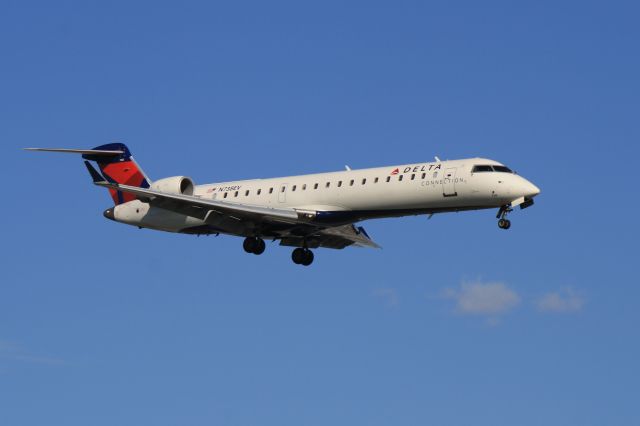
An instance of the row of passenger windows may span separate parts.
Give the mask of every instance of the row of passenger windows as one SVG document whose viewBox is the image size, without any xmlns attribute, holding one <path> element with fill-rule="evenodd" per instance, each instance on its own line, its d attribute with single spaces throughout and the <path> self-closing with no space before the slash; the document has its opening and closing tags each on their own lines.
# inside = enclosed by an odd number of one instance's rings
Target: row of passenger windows
<svg viewBox="0 0 640 426">
<path fill-rule="evenodd" d="M 299 187 L 295 184 L 291 186 L 291 191 L 294 192 L 298 189 L 304 191 L 308 189 L 307 184 L 303 184 Z M 348 187 L 349 186 L 354 186 L 356 182 L 355 178 L 348 181 Z M 359 183 L 364 186 L 367 182 L 367 178 L 363 178 Z M 280 192 L 285 192 L 287 187 L 285 184 L 280 187 Z M 343 181 L 341 180 L 336 183 L 337 187 L 343 187 Z M 319 183 L 314 183 L 312 187 L 316 191 L 319 187 Z M 411 174 L 409 180 L 415 180 L 417 175 L 415 174 Z M 331 188 L 331 182 L 326 182 L 324 186 L 326 188 Z M 262 195 L 262 189 L 256 189 L 256 195 Z M 403 181 L 404 175 L 400 174 L 398 176 L 398 181 Z M 274 192 L 274 188 L 272 187 L 268 189 L 268 194 L 272 194 Z M 250 190 L 245 190 L 244 195 L 249 197 L 250 193 Z M 378 177 L 374 177 L 373 183 L 377 183 L 380 181 Z M 425 179 L 427 174 L 428 173 L 421 173 L 421 179 Z M 234 197 L 238 197 L 240 191 L 235 191 L 233 194 Z M 391 176 L 387 176 L 385 182 L 391 182 Z M 437 178 L 438 172 L 433 172 L 433 178 Z M 227 198 L 229 193 L 225 192 L 222 198 Z M 344 183 L 346 187 L 347 182 L 344 182 Z"/>
<path fill-rule="evenodd" d="M 472 173 L 483 172 L 496 172 L 513 173 L 513 171 L 508 168 L 509 167 L 498 165 L 477 165 L 472 168 Z"/>
</svg>

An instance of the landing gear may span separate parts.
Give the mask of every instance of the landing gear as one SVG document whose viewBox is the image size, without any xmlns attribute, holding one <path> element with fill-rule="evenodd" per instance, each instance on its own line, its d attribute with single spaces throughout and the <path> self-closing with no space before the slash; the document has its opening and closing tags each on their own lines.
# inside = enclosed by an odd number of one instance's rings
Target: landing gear
<svg viewBox="0 0 640 426">
<path fill-rule="evenodd" d="M 310 266 L 314 259 L 314 255 L 312 251 L 306 248 L 295 248 L 292 253 L 292 259 L 295 264 L 300 264 L 306 266 Z"/>
<path fill-rule="evenodd" d="M 502 206 L 498 212 L 497 216 L 495 217 L 499 218 L 498 224 L 499 228 L 504 229 L 506 230 L 510 228 L 511 224 L 510 220 L 506 219 L 507 214 L 514 210 L 511 207 L 507 205 L 508 206 Z"/>
<path fill-rule="evenodd" d="M 263 239 L 256 237 L 247 237 L 243 243 L 243 248 L 247 253 L 251 253 L 256 255 L 260 255 L 265 251 L 266 245 Z"/>
<path fill-rule="evenodd" d="M 498 224 L 499 228 L 504 229 L 509 229 L 511 225 L 511 222 L 507 219 L 500 219 L 498 222 Z"/>
</svg>

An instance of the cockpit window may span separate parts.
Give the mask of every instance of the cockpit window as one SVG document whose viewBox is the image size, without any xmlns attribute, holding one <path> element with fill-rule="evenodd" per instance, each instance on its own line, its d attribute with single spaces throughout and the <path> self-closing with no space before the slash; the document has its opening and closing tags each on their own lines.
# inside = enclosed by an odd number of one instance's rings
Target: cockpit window
<svg viewBox="0 0 640 426">
<path fill-rule="evenodd" d="M 505 166 L 495 165 L 493 167 L 496 172 L 513 173 L 512 170 Z"/>
<path fill-rule="evenodd" d="M 475 165 L 472 171 L 472 173 L 483 172 L 493 172 L 493 169 L 491 165 Z"/>
<path fill-rule="evenodd" d="M 472 173 L 483 172 L 492 172 L 513 173 L 513 171 L 507 167 L 506 166 L 498 165 L 475 165 L 473 168 Z"/>
</svg>

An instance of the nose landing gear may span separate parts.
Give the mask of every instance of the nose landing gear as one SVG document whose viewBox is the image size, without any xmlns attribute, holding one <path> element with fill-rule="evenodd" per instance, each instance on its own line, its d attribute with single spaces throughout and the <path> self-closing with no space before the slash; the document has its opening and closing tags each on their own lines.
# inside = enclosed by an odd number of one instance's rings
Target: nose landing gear
<svg viewBox="0 0 640 426">
<path fill-rule="evenodd" d="M 506 219 L 507 214 L 514 210 L 511 207 L 507 205 L 508 206 L 502 206 L 498 212 L 497 216 L 495 217 L 499 218 L 498 225 L 499 228 L 504 229 L 506 230 L 510 228 L 511 224 L 510 220 Z"/>
<path fill-rule="evenodd" d="M 295 248 L 292 253 L 292 259 L 295 264 L 300 264 L 306 266 L 310 266 L 314 259 L 314 255 L 312 251 L 306 248 Z"/>
<path fill-rule="evenodd" d="M 247 253 L 251 253 L 256 255 L 260 255 L 265 251 L 266 245 L 263 239 L 256 237 L 246 237 L 243 243 L 243 248 Z"/>
<path fill-rule="evenodd" d="M 507 219 L 500 219 L 498 222 L 498 224 L 499 228 L 504 229 L 509 229 L 511 225 L 511 222 Z"/>
</svg>

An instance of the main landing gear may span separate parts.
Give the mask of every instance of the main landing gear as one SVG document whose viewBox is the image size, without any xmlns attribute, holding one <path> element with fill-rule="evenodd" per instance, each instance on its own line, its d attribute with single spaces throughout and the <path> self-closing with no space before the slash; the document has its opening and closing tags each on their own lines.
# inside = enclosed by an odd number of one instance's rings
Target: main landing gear
<svg viewBox="0 0 640 426">
<path fill-rule="evenodd" d="M 265 251 L 266 245 L 263 239 L 256 237 L 246 237 L 243 243 L 243 247 L 246 253 L 251 253 L 257 255 L 261 254 Z"/>
<path fill-rule="evenodd" d="M 507 205 L 508 206 L 502 206 L 498 212 L 497 216 L 495 217 L 499 218 L 498 225 L 499 228 L 504 229 L 506 230 L 510 228 L 511 224 L 510 220 L 506 219 L 507 214 L 514 210 L 513 209 Z"/>
<path fill-rule="evenodd" d="M 292 259 L 295 264 L 300 264 L 306 266 L 310 266 L 314 259 L 314 255 L 312 251 L 306 248 L 295 248 L 292 253 Z"/>
</svg>

